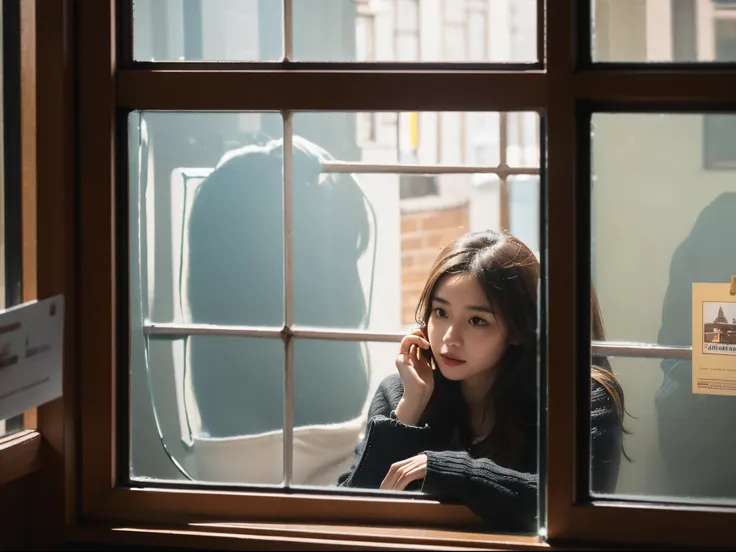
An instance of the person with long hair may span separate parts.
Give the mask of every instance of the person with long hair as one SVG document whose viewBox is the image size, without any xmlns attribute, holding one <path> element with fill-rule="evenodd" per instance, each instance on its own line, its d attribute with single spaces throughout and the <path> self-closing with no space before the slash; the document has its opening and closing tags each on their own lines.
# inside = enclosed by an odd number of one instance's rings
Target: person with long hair
<svg viewBox="0 0 736 552">
<path fill-rule="evenodd" d="M 509 234 L 487 231 L 465 235 L 443 248 L 431 268 L 415 313 L 420 327 L 403 337 L 396 361 L 397 373 L 384 378 L 371 402 L 365 436 L 357 446 L 354 466 L 338 479 L 341 486 L 394 490 L 419 490 L 443 498 L 463 502 L 496 530 L 533 532 L 537 530 L 538 456 L 537 299 L 539 263 L 527 246 Z M 605 359 L 594 357 L 591 370 L 592 420 L 592 492 L 612 492 L 617 480 L 621 454 L 623 395 Z M 602 334 L 602 322 L 596 301 L 592 335 Z"/>
</svg>

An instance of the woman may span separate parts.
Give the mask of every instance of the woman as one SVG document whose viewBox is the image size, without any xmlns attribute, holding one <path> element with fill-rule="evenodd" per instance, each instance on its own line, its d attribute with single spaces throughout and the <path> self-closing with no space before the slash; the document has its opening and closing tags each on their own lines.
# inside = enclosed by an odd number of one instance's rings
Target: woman
<svg viewBox="0 0 736 552">
<path fill-rule="evenodd" d="M 443 248 L 432 267 L 417 308 L 417 320 L 422 326 L 403 338 L 396 361 L 398 372 L 382 381 L 370 407 L 366 436 L 356 450 L 356 461 L 351 470 L 340 478 L 340 485 L 395 490 L 419 490 L 444 498 L 462 501 L 497 530 L 536 532 L 537 490 L 538 393 L 537 384 L 537 290 L 540 267 L 532 252 L 514 236 L 489 231 L 465 236 Z M 592 371 L 592 438 L 593 492 L 611 492 L 615 486 L 620 462 L 623 396 L 604 359 L 595 359 Z M 603 334 L 599 315 L 594 323 Z"/>
</svg>

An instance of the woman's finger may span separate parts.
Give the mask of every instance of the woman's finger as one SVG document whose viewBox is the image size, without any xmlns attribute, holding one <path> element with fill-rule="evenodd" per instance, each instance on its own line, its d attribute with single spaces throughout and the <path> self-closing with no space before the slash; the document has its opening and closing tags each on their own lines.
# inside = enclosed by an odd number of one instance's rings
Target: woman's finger
<svg viewBox="0 0 736 552">
<path fill-rule="evenodd" d="M 393 490 L 404 491 L 411 482 L 424 478 L 423 471 L 420 465 L 412 465 L 405 468 L 400 478 L 398 478 L 394 485 Z"/>
<path fill-rule="evenodd" d="M 411 345 L 415 345 L 422 349 L 427 349 L 431 346 L 428 341 L 422 337 L 411 334 L 404 336 L 401 342 L 400 349 L 400 353 L 409 353 Z"/>
<path fill-rule="evenodd" d="M 380 489 L 383 490 L 392 490 L 397 481 L 397 471 L 399 463 L 394 463 L 391 467 L 388 472 L 381 484 Z"/>
</svg>

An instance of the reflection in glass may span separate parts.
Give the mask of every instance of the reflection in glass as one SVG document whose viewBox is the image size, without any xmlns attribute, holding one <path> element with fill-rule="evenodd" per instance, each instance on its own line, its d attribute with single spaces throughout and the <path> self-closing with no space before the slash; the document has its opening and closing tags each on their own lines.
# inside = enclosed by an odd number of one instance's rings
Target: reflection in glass
<svg viewBox="0 0 736 552">
<path fill-rule="evenodd" d="M 591 28 L 593 43 L 592 52 L 593 60 L 601 62 L 736 62 L 736 4 L 730 1 L 714 0 L 590 0 L 593 17 Z"/>
<path fill-rule="evenodd" d="M 624 425 L 632 431 L 625 442 L 634 462 L 622 462 L 622 477 L 617 493 L 664 497 L 674 501 L 711 501 L 736 498 L 736 480 L 732 469 L 736 456 L 729 424 L 736 415 L 734 397 L 692 394 L 692 364 L 679 348 L 692 346 L 692 283 L 727 283 L 736 271 L 736 247 L 730 237 L 736 208 L 736 178 L 731 171 L 714 170 L 706 163 L 712 143 L 702 114 L 594 114 L 593 115 L 592 271 L 603 314 L 607 340 L 665 346 L 659 360 L 612 359 L 615 372 L 623 365 L 642 367 L 625 372 L 622 381 L 626 394 L 626 409 L 639 420 L 625 416 Z M 718 115 L 733 125 L 735 115 Z"/>
<path fill-rule="evenodd" d="M 505 62 L 528 63 L 537 61 L 536 0 L 456 0 L 450 1 L 414 0 L 293 0 L 293 59 L 301 61 L 346 62 Z M 279 0 L 144 0 L 134 0 L 134 59 L 141 61 L 277 61 L 283 59 L 283 2 Z"/>
</svg>

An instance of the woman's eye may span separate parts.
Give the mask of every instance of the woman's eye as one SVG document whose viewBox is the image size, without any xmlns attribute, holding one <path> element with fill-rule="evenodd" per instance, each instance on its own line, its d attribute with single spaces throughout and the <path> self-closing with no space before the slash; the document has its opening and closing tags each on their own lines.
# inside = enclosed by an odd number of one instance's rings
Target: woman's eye
<svg viewBox="0 0 736 552">
<path fill-rule="evenodd" d="M 446 315 L 446 310 L 440 307 L 436 307 L 432 311 L 434 315 L 440 317 L 445 317 Z"/>
<path fill-rule="evenodd" d="M 482 326 L 487 324 L 487 323 L 483 318 L 479 317 L 475 316 L 477 317 L 472 317 L 470 320 L 470 324 L 474 326 Z"/>
</svg>

